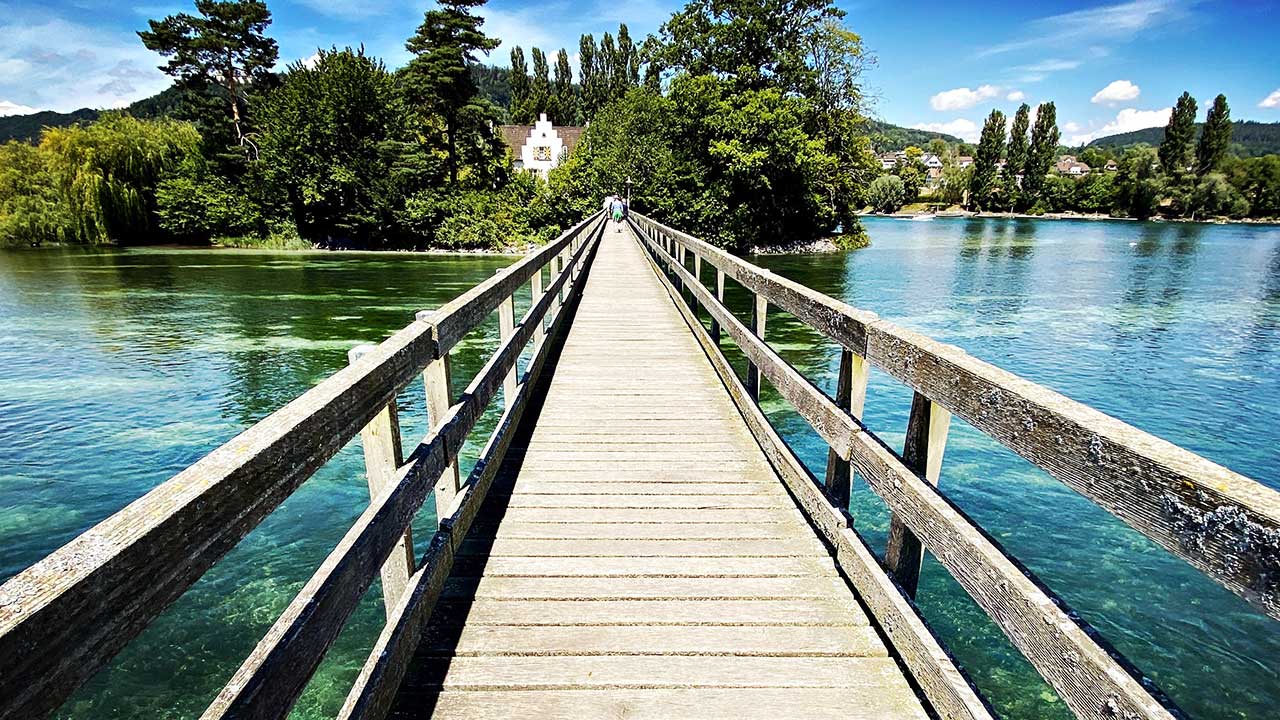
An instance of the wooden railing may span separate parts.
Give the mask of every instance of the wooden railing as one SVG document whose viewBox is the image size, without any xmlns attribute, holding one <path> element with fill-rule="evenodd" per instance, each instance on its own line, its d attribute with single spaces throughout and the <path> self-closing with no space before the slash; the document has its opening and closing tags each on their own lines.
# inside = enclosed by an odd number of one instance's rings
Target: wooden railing
<svg viewBox="0 0 1280 720">
<path fill-rule="evenodd" d="M 441 590 L 456 551 L 486 493 L 547 356 L 547 333 L 555 333 L 565 316 L 561 308 L 581 291 L 579 275 L 600 237 L 601 217 L 598 212 L 544 247 L 433 312 L 420 313 L 416 321 L 378 345 L 353 351 L 350 365 L 0 587 L 0 718 L 25 720 L 49 715 L 320 467 L 359 433 L 363 439 L 371 503 L 302 589 L 203 715 L 207 718 L 284 718 L 375 577 L 381 572 L 388 621 L 343 707 L 342 718 L 377 718 L 385 714 L 423 624 Z M 502 343 L 460 397 L 450 397 L 449 350 L 498 309 Z M 401 454 L 395 398 L 421 372 L 424 380 L 431 431 L 405 460 Z M 501 387 L 506 408 L 469 477 L 460 483 L 457 453 Z M 416 563 L 408 527 L 434 487 L 439 527 Z M 514 323 L 513 294 L 528 283 L 532 304 L 518 324 Z M 517 360 L 531 342 L 534 356 L 519 379 Z"/>
<path fill-rule="evenodd" d="M 913 602 L 924 548 L 929 550 L 1033 665 L 1079 718 L 1167 718 L 1179 714 L 1168 698 L 958 508 L 936 486 L 952 413 L 1038 466 L 1274 618 L 1280 618 L 1280 494 L 1252 480 L 1047 389 L 784 278 L 641 215 L 631 215 L 633 225 L 762 446 L 919 683 L 941 717 L 987 718 L 988 711 L 916 612 Z M 828 396 L 778 355 L 764 340 L 768 305 L 781 308 L 842 348 L 836 397 Z M 874 366 L 915 390 L 902 453 L 893 451 L 860 421 L 869 367 Z M 762 375 L 831 447 L 822 487 L 765 419 L 756 402 Z M 847 513 L 853 469 L 891 510 L 891 526 L 883 566 L 858 535 Z M 726 276 L 753 293 L 751 326 L 738 319 L 723 303 Z M 722 332 L 730 337 L 750 362 L 744 384 L 719 350 Z M 715 269 L 714 292 L 703 283 L 703 264 Z M 697 312 L 710 314 L 711 333 L 704 331 Z"/>
</svg>

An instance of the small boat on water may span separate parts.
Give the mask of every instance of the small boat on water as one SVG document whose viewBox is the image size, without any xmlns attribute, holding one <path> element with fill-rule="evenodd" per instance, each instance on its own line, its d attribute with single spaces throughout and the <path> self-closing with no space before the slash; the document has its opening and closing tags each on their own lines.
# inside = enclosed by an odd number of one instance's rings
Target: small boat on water
<svg viewBox="0 0 1280 720">
<path fill-rule="evenodd" d="M 910 219 L 913 221 L 930 221 L 934 220 L 936 216 L 931 214 L 919 214 L 911 217 Z"/>
</svg>

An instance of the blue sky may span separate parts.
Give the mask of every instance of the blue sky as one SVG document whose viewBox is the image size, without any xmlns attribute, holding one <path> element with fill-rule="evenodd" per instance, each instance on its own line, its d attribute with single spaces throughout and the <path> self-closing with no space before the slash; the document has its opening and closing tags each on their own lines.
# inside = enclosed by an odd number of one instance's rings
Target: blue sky
<svg viewBox="0 0 1280 720">
<path fill-rule="evenodd" d="M 1217 92 L 1227 93 L 1235 118 L 1280 122 L 1280 3 L 1259 1 L 1133 0 L 1126 2 L 1001 2 L 844 0 L 848 26 L 860 33 L 878 61 L 866 77 L 877 117 L 901 125 L 942 130 L 973 140 L 992 106 L 1010 113 L 1021 102 L 1056 101 L 1064 141 L 1081 142 L 1100 135 L 1164 124 L 1172 102 L 1185 88 L 1201 101 L 1201 111 Z M 69 0 L 0 1 L 0 114 L 120 106 L 163 89 L 169 80 L 154 68 L 161 60 L 144 49 L 134 34 L 148 19 L 191 8 L 190 2 L 143 0 L 137 5 Z M 307 58 L 320 47 L 362 44 L 394 68 L 407 60 L 402 41 L 414 31 L 429 1 L 371 0 L 358 3 L 317 0 L 267 0 L 276 20 L 269 33 L 280 42 L 282 63 Z M 493 0 L 483 9 L 488 33 L 505 41 L 492 59 L 505 65 L 511 44 L 567 49 L 574 55 L 580 33 L 612 31 L 625 21 L 636 38 L 652 32 L 682 3 L 665 0 L 622 2 L 603 0 Z"/>
</svg>

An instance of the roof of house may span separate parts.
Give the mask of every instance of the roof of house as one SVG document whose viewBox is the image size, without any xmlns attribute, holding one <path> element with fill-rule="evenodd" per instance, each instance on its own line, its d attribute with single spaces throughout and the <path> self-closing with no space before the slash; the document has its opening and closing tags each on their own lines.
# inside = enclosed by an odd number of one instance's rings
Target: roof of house
<svg viewBox="0 0 1280 720">
<path fill-rule="evenodd" d="M 530 132 L 534 129 L 534 125 L 500 125 L 498 130 L 502 140 L 512 151 L 515 156 L 519 157 L 522 148 L 527 142 Z M 553 129 L 563 142 L 565 151 L 572 154 L 585 131 L 585 127 L 573 126 L 553 126 Z"/>
</svg>

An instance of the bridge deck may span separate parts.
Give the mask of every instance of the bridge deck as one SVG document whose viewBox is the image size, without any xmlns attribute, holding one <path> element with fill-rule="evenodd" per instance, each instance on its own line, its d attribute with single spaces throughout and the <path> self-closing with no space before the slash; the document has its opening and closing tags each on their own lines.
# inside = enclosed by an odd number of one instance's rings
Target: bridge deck
<svg viewBox="0 0 1280 720">
<path fill-rule="evenodd" d="M 783 717 L 926 717 L 920 702 L 823 547 L 775 475 L 705 356 L 630 233 L 609 230 L 603 239 L 556 366 L 543 388 L 542 407 L 529 413 L 465 545 L 398 697 L 393 717 L 624 717 L 770 718 Z"/>
</svg>

